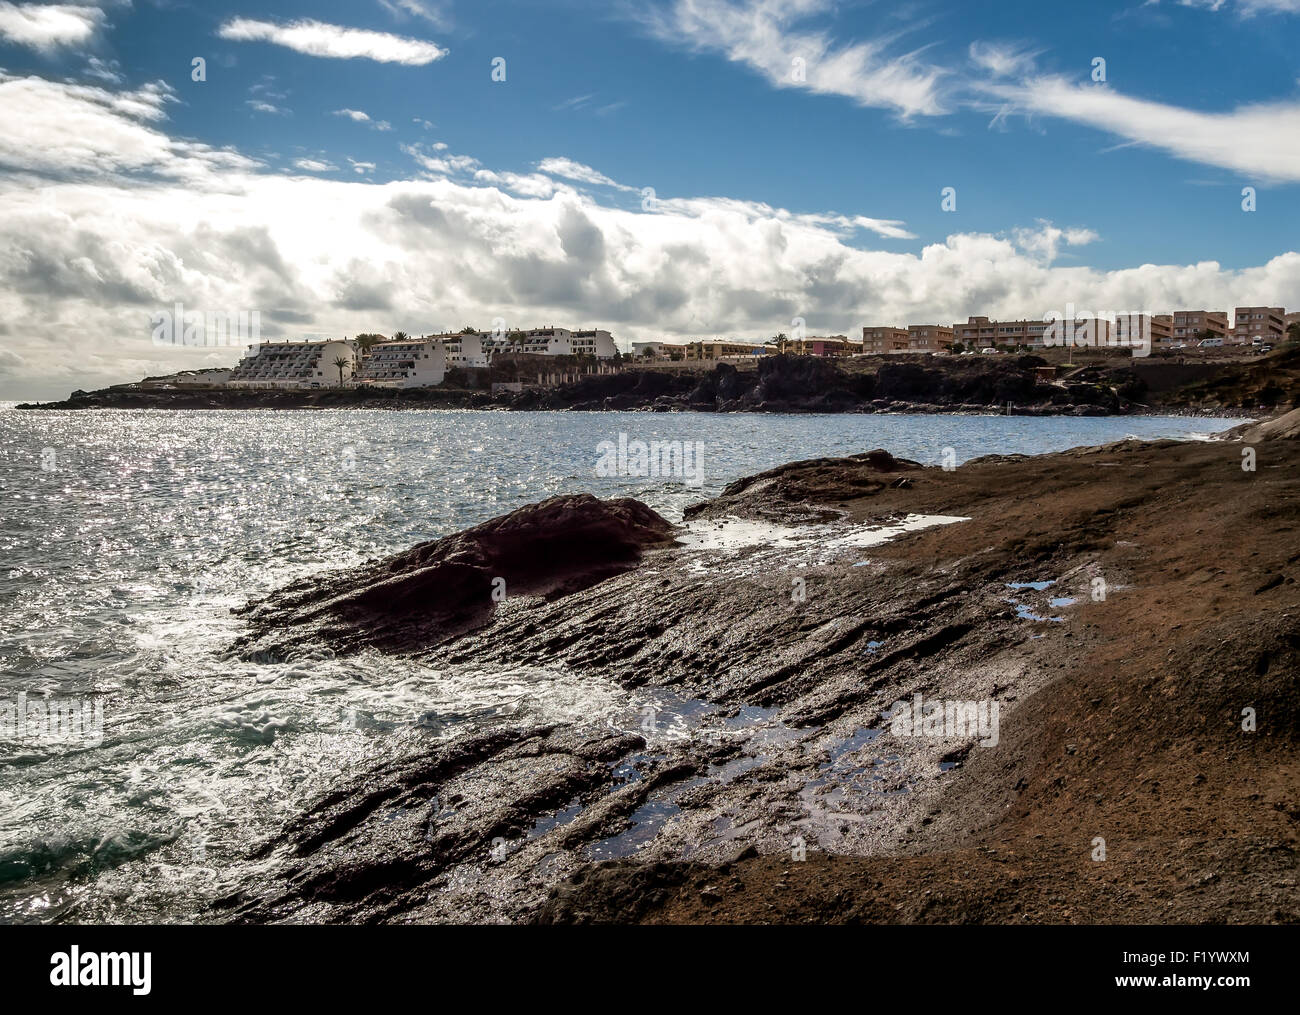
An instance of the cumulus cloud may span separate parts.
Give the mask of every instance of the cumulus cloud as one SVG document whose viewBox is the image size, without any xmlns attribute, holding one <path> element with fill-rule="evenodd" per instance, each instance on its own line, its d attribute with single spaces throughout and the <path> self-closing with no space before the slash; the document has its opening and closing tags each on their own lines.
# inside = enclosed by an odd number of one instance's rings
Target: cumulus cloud
<svg viewBox="0 0 1300 1015">
<path fill-rule="evenodd" d="M 301 170 L 309 172 L 328 172 L 337 170 L 338 167 L 328 161 L 308 158 L 299 158 L 294 161 L 294 166 Z"/>
<path fill-rule="evenodd" d="M 91 41 L 105 22 L 104 12 L 94 6 L 17 4 L 5 1 L 0 3 L 0 40 L 46 52 L 65 47 L 83 46 Z"/>
<path fill-rule="evenodd" d="M 306 19 L 281 24 L 237 16 L 223 23 L 218 31 L 219 37 L 234 41 L 260 41 L 282 46 L 303 54 L 322 57 L 347 59 L 364 58 L 376 61 L 415 66 L 425 65 L 445 56 L 447 51 L 428 41 L 381 32 L 352 28 Z"/>
<path fill-rule="evenodd" d="M 0 102 L 12 116 L 0 143 L 0 164 L 21 171 L 0 173 L 0 320 L 8 324 L 0 397 L 48 397 L 171 370 L 234 363 L 239 349 L 156 348 L 150 340 L 149 315 L 180 301 L 189 309 L 260 310 L 265 338 L 405 329 L 429 332 L 502 316 L 511 327 L 566 322 L 605 326 L 621 341 L 719 336 L 760 342 L 802 316 L 812 332 L 853 333 L 874 323 L 963 320 L 971 314 L 1023 319 L 1063 307 L 1164 311 L 1185 307 L 1300 304 L 1300 253 L 1285 253 L 1257 266 L 1228 270 L 1213 262 L 1104 270 L 1057 262 L 1067 249 L 1077 255 L 1098 239 L 1086 226 L 1033 223 L 1004 235 L 957 233 L 917 251 L 883 250 L 863 241 L 862 230 L 894 238 L 908 235 L 905 222 L 834 212 L 808 214 L 726 197 L 663 197 L 648 211 L 617 193 L 585 192 L 554 175 L 498 171 L 446 148 L 411 148 L 419 178 L 369 182 L 370 163 L 348 160 L 351 170 L 331 178 L 274 171 L 248 159 L 169 137 L 162 129 L 169 97 L 162 87 L 117 93 L 76 85 L 8 78 L 0 83 Z"/>
<path fill-rule="evenodd" d="M 218 171 L 251 168 L 257 163 L 235 152 L 215 149 L 203 144 L 171 138 L 156 127 L 165 117 L 165 106 L 176 99 L 170 87 L 160 81 L 127 91 L 113 91 L 96 86 L 56 82 L 33 76 L 13 77 L 0 72 L 0 107 L 6 110 L 5 130 L 0 131 L 0 166 L 15 170 L 58 173 L 113 173 L 145 171 L 215 183 Z"/>
<path fill-rule="evenodd" d="M 375 121 L 364 111 L 347 108 L 334 111 L 334 115 L 346 118 L 356 122 L 366 124 L 379 131 L 388 131 L 392 129 L 391 124 L 383 120 Z"/>
</svg>

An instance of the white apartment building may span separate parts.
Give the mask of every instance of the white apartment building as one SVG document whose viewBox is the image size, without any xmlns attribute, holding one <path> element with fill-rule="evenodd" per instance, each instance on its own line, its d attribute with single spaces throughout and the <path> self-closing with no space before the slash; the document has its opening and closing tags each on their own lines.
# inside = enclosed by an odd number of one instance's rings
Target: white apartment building
<svg viewBox="0 0 1300 1015">
<path fill-rule="evenodd" d="M 363 360 L 358 378 L 359 384 L 403 388 L 433 386 L 443 383 L 447 366 L 447 352 L 443 341 L 435 336 L 416 340 L 377 343 L 370 348 L 368 356 Z"/>
<path fill-rule="evenodd" d="M 477 332 L 475 333 L 449 334 L 432 336 L 441 340 L 445 348 L 448 366 L 471 368 L 485 368 L 489 366 L 494 343 L 490 333 Z"/>
<path fill-rule="evenodd" d="M 612 358 L 618 354 L 618 350 L 610 332 L 598 329 L 592 330 L 583 330 L 572 332 L 570 338 L 570 347 L 574 355 L 586 355 L 598 358 Z"/>
<path fill-rule="evenodd" d="M 351 380 L 356 371 L 358 356 L 355 343 L 345 340 L 325 340 L 253 345 L 249 347 L 249 352 L 231 372 L 226 384 L 230 387 L 265 387 L 310 388 L 336 387 Z M 337 363 L 340 359 L 344 362 L 341 369 Z"/>
<path fill-rule="evenodd" d="M 521 337 L 513 340 L 511 344 L 511 351 L 521 353 L 545 355 L 572 355 L 571 340 L 572 334 L 568 329 L 551 327 L 525 331 Z"/>
</svg>

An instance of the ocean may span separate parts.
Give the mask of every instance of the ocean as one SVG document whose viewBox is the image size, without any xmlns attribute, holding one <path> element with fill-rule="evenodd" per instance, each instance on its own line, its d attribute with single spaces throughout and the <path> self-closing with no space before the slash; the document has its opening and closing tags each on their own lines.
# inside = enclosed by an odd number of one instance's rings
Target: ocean
<svg viewBox="0 0 1300 1015">
<path fill-rule="evenodd" d="M 1029 417 L 392 411 L 24 411 L 0 408 L 0 762 L 0 922 L 186 922 L 205 919 L 206 905 L 257 874 L 247 850 L 300 811 L 315 794 L 369 760 L 501 722 L 637 721 L 638 699 L 611 682 L 554 671 L 439 669 L 372 653 L 336 659 L 323 652 L 272 664 L 243 661 L 228 651 L 243 626 L 231 609 L 310 573 L 341 568 L 459 530 L 550 495 L 574 492 L 639 498 L 672 520 L 740 477 L 789 461 L 881 449 L 931 465 L 989 454 L 1035 454 L 1124 438 L 1202 438 L 1242 420 L 1169 417 L 1033 418 Z M 638 443 L 677 449 L 657 475 L 637 475 Z"/>
</svg>

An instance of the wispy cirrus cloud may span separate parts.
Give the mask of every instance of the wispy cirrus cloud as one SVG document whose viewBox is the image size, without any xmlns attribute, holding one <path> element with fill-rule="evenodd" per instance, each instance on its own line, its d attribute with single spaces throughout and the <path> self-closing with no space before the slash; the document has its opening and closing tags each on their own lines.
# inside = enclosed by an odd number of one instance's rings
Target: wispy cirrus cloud
<svg viewBox="0 0 1300 1015">
<path fill-rule="evenodd" d="M 829 0 L 675 0 L 666 7 L 652 8 L 639 18 L 656 38 L 699 51 L 718 51 L 734 62 L 741 63 L 764 76 L 773 86 L 804 88 L 814 93 L 844 96 L 863 106 L 893 110 L 902 118 L 939 115 L 947 111 L 940 85 L 948 72 L 923 60 L 919 51 L 897 53 L 898 36 L 887 36 L 841 45 L 821 30 L 797 30 L 796 25 L 834 10 Z"/>
<path fill-rule="evenodd" d="M 96 7 L 64 5 L 17 4 L 5 1 L 0 3 L 0 38 L 7 42 L 25 46 L 47 53 L 64 47 L 84 46 L 92 40 L 105 22 L 104 12 Z"/>
<path fill-rule="evenodd" d="M 448 51 L 432 42 L 388 33 L 346 27 L 309 19 L 280 23 L 237 17 L 224 22 L 217 32 L 220 38 L 235 41 L 260 41 L 282 46 L 306 55 L 343 59 L 364 59 L 413 66 L 422 66 L 444 57 Z"/>
<path fill-rule="evenodd" d="M 815 93 L 845 96 L 865 106 L 892 108 L 905 120 L 918 116 L 933 118 L 967 108 L 992 112 L 991 128 L 1005 129 L 1012 114 L 1051 117 L 1118 136 L 1127 144 L 1155 148 L 1181 159 L 1231 170 L 1253 179 L 1300 182 L 1300 104 L 1292 98 L 1243 106 L 1227 112 L 1207 112 L 1132 96 L 1106 85 L 1040 72 L 1036 67 L 1041 52 L 1023 43 L 977 40 L 969 45 L 970 75 L 951 76 L 922 60 L 919 50 L 892 57 L 896 37 L 842 44 L 823 31 L 800 30 L 806 20 L 832 11 L 831 0 L 674 0 L 640 18 L 662 42 L 699 51 L 713 51 L 761 72 L 774 87 L 803 87 Z M 1300 0 L 1236 0 L 1235 7 L 1245 13 L 1300 11 Z M 792 70 L 797 57 L 803 81 Z"/>
<path fill-rule="evenodd" d="M 447 30 L 451 27 L 450 2 L 433 2 L 433 0 L 378 0 L 380 6 L 399 19 L 418 18 L 426 21 L 439 30 Z"/>
<path fill-rule="evenodd" d="M 1175 0 L 1174 6 L 1201 8 L 1213 11 L 1230 10 L 1244 17 L 1250 17 L 1261 14 L 1300 13 L 1300 0 Z M 1159 6 L 1161 0 L 1146 0 L 1145 6 Z"/>
<path fill-rule="evenodd" d="M 559 157 L 549 157 L 538 162 L 537 168 L 542 173 L 593 185 L 612 187 L 624 191 L 635 191 L 634 187 L 619 183 L 591 167 L 567 158 Z"/>
<path fill-rule="evenodd" d="M 1205 112 L 1129 96 L 1103 85 L 1076 82 L 1059 76 L 1040 76 L 1013 83 L 989 82 L 981 87 L 1013 110 L 1055 117 L 1117 135 L 1133 143 L 1156 148 L 1182 159 L 1233 170 L 1247 177 L 1300 183 L 1300 103 L 1289 101 L 1248 105 L 1226 112 Z"/>
</svg>

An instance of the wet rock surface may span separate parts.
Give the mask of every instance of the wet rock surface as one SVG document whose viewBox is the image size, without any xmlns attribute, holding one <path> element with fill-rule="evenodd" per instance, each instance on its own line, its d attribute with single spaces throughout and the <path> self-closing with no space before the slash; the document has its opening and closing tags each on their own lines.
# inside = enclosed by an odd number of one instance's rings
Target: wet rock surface
<svg viewBox="0 0 1300 1015">
<path fill-rule="evenodd" d="M 553 497 L 466 530 L 338 575 L 306 579 L 246 608 L 251 635 L 237 647 L 245 654 L 281 655 L 301 645 L 321 645 L 339 652 L 368 647 L 401 652 L 421 651 L 489 622 L 497 603 L 509 594 L 554 597 L 569 594 L 636 565 L 644 548 L 671 540 L 673 526 L 651 509 L 631 498 L 601 500 L 587 494 Z"/>
<path fill-rule="evenodd" d="M 571 724 L 527 725 L 505 716 L 493 730 L 429 741 L 345 780 L 261 849 L 273 870 L 220 909 L 220 919 L 267 921 L 746 922 L 792 921 L 1275 922 L 1300 920 L 1296 875 L 1300 641 L 1300 559 L 1295 536 L 1300 507 L 1300 444 L 1284 439 L 1260 443 L 1256 473 L 1244 473 L 1239 442 L 1129 442 L 1032 458 L 986 458 L 947 472 L 875 453 L 789 465 L 740 482 L 694 512 L 674 545 L 652 544 L 665 530 L 632 512 L 635 551 L 615 575 L 510 595 L 479 627 L 401 647 L 438 666 L 561 668 L 617 693 L 619 706 Z M 333 599 L 291 589 L 265 608 L 266 638 L 331 637 L 315 610 L 384 573 L 378 567 L 327 582 Z M 898 703 L 916 703 L 920 701 L 998 703 L 997 727 L 898 725 Z"/>
</svg>

